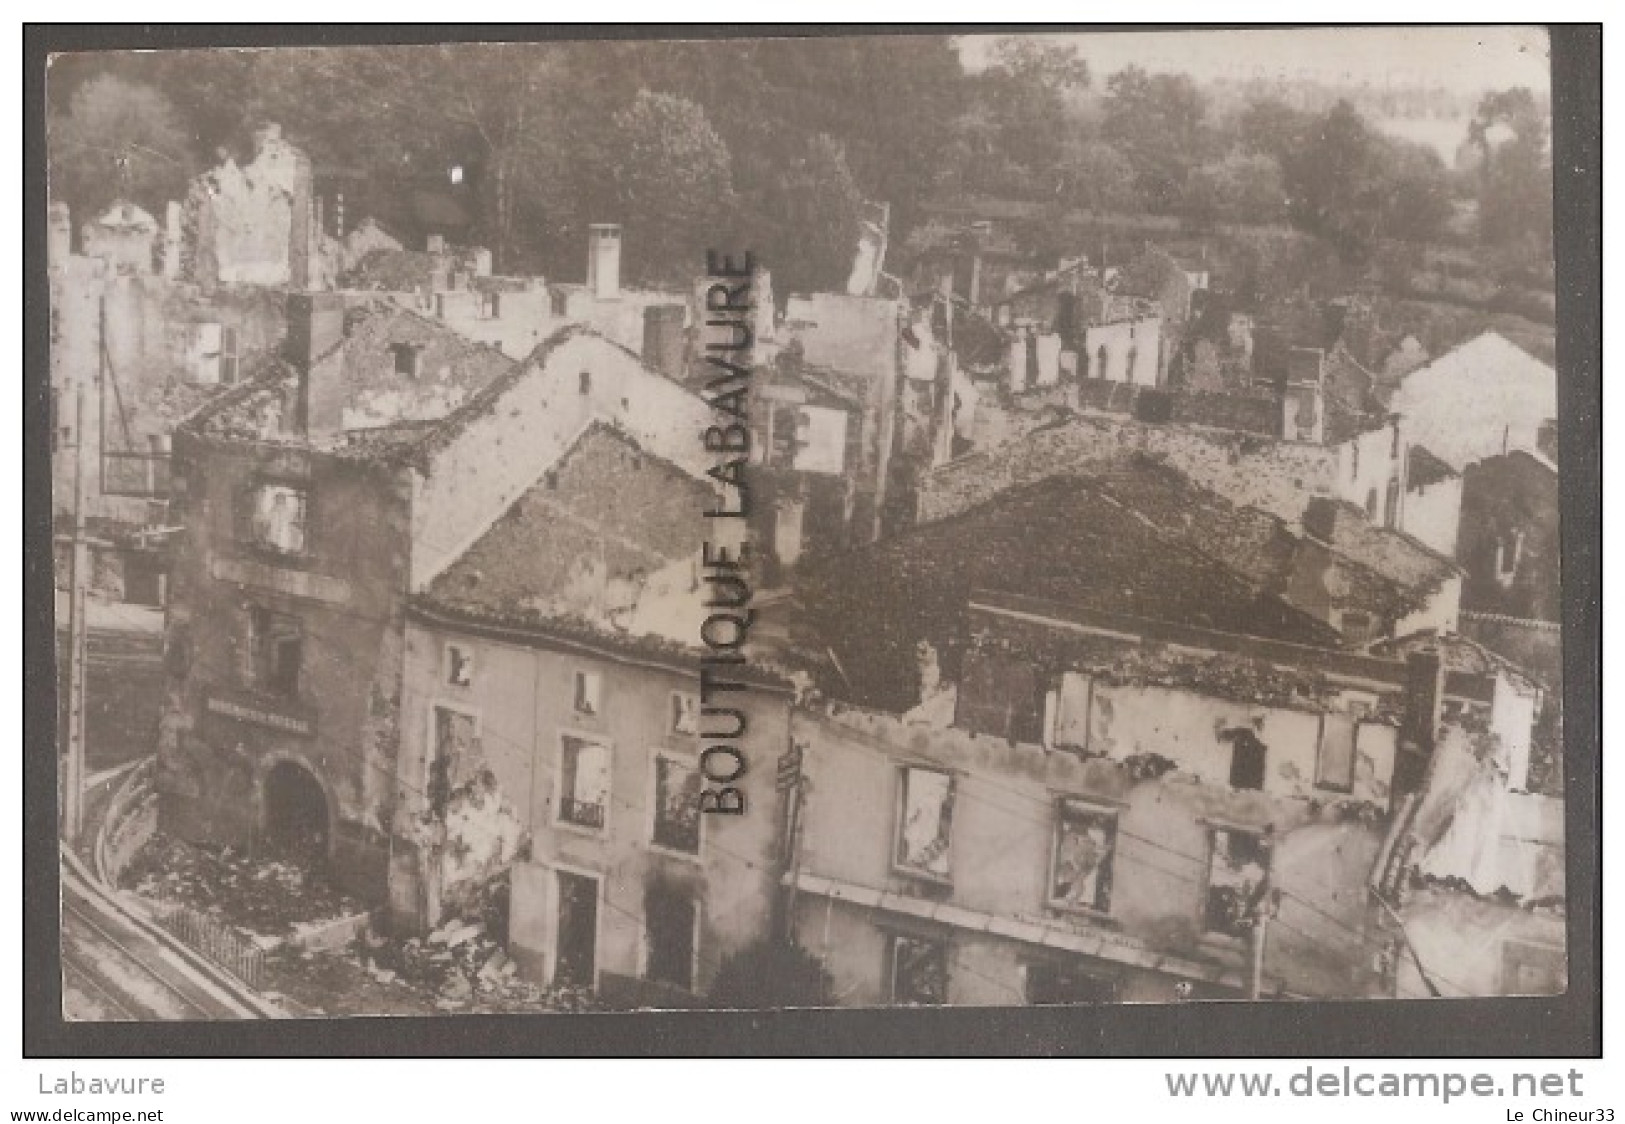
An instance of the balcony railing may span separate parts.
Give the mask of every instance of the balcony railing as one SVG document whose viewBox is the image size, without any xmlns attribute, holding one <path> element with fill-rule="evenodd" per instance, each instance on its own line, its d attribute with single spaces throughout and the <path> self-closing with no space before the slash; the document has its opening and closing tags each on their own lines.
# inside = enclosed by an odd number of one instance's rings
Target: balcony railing
<svg viewBox="0 0 1625 1124">
<path fill-rule="evenodd" d="M 601 803 L 590 803 L 566 796 L 561 800 L 561 818 L 566 822 L 579 826 L 601 829 L 605 822 L 605 805 Z"/>
<path fill-rule="evenodd" d="M 169 498 L 171 483 L 171 463 L 169 454 L 122 452 L 102 453 L 102 491 L 103 495 L 142 498 Z"/>
</svg>

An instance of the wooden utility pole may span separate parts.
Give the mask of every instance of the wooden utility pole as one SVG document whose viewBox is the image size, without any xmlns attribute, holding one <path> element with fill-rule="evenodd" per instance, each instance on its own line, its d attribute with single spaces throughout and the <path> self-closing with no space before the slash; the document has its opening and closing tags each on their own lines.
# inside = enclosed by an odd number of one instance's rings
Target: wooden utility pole
<svg viewBox="0 0 1625 1124">
<path fill-rule="evenodd" d="M 69 844 L 77 841 L 82 831 L 85 760 L 85 697 L 87 625 L 85 591 L 90 579 L 89 553 L 84 517 L 87 452 L 84 379 L 79 378 L 75 393 L 73 498 L 71 516 L 67 657 L 69 666 L 66 740 L 61 782 L 62 837 Z"/>
<path fill-rule="evenodd" d="M 1254 909 L 1251 936 L 1251 960 L 1249 978 L 1249 999 L 1256 1000 L 1262 999 L 1264 972 L 1265 954 L 1269 922 L 1278 910 L 1279 892 L 1269 888 L 1267 880 L 1265 886 Z"/>
</svg>

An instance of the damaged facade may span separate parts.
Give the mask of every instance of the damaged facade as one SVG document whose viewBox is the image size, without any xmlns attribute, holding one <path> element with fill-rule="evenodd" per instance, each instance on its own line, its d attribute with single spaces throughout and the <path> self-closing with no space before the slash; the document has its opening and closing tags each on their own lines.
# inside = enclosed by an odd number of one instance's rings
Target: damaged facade
<svg viewBox="0 0 1625 1124">
<path fill-rule="evenodd" d="M 797 938 L 826 962 L 854 1003 L 975 1004 L 1166 1001 L 1179 997 L 1380 994 L 1388 938 L 1370 934 L 1364 883 L 1382 841 L 1403 745 L 1416 754 L 1412 677 L 1406 664 L 1314 646 L 1314 625 L 1284 615 L 1269 639 L 1210 626 L 1242 627 L 1237 619 L 1189 616 L 1177 603 L 1152 608 L 1116 592 L 1127 571 L 1110 568 L 1092 595 L 1083 587 L 1050 591 L 1068 600 L 954 586 L 929 620 L 919 618 L 890 584 L 903 573 L 942 589 L 949 576 L 919 572 L 892 553 L 858 561 L 854 586 L 887 588 L 862 619 L 885 643 L 869 653 L 857 633 L 825 635 L 845 676 L 830 679 L 831 702 L 796 711 L 794 735 L 806 744 L 810 783 L 795 858 Z M 1177 564 L 1210 573 L 1200 605 L 1244 604 L 1243 588 L 1194 555 Z M 1272 908 L 1262 978 L 1249 970 L 1258 908 Z M 837 594 L 819 594 L 808 608 L 818 621 L 850 619 Z M 1026 575 L 1001 569 L 1007 589 L 1032 590 Z M 1149 584 L 1175 576 L 1164 567 L 1150 566 Z M 992 529 L 970 524 L 966 540 L 984 540 Z M 1036 559 L 1054 545 L 1041 539 L 1030 544 Z M 918 544 L 922 562 L 944 544 Z"/>
<path fill-rule="evenodd" d="M 748 815 L 700 814 L 702 732 L 742 723 L 744 740 L 766 758 L 788 749 L 789 683 L 761 673 L 717 716 L 701 716 L 698 645 L 704 614 L 699 574 L 707 527 L 697 514 L 715 501 L 713 482 L 647 451 L 615 426 L 593 422 L 567 451 L 489 530 L 413 599 L 408 626 L 401 773 L 407 796 L 397 816 L 397 834 L 415 845 L 397 850 L 391 914 L 421 930 L 435 925 L 495 875 L 509 885 L 508 950 L 534 979 L 593 987 L 610 1002 L 688 1005 L 707 988 L 723 956 L 769 933 L 778 864 L 778 818 L 770 768 L 754 768 L 741 779 Z"/>
<path fill-rule="evenodd" d="M 162 739 L 160 784 L 166 829 L 184 837 L 245 844 L 274 837 L 279 811 L 267 803 L 266 773 L 282 760 L 307 773 L 324 791 L 322 844 L 343 884 L 375 902 L 384 898 L 400 739 L 406 596 L 426 586 L 536 482 L 587 424 L 605 420 L 697 467 L 699 456 L 666 424 L 686 408 L 697 428 L 705 406 L 613 344 L 585 330 L 565 331 L 521 365 L 398 308 L 346 310 L 331 293 L 302 295 L 286 352 L 184 425 L 177 439 L 177 517 L 187 530 L 168 625 L 179 669 Z"/>
<path fill-rule="evenodd" d="M 1212 290 L 1207 263 L 1151 247 L 1119 269 L 1076 256 L 1046 268 L 988 225 L 924 248 L 899 280 L 886 204 L 864 204 L 843 291 L 775 295 L 767 269 L 741 274 L 748 443 L 749 519 L 709 519 L 719 495 L 717 373 L 704 348 L 710 283 L 646 290 L 622 275 L 620 225 L 594 223 L 568 279 L 498 273 L 489 248 L 448 243 L 449 219 L 409 248 L 375 220 L 346 225 L 335 180 L 267 125 L 246 164 L 223 159 L 160 217 L 120 203 L 74 232 L 60 209 L 51 218 L 53 436 L 65 449 L 98 434 L 93 518 L 167 545 L 157 580 L 128 567 L 116 581 L 131 598 L 168 604 L 157 783 L 160 828 L 181 839 L 310 858 L 395 934 L 425 934 L 478 911 L 507 919 L 499 937 L 525 977 L 623 1006 L 701 1006 L 727 958 L 763 941 L 800 944 L 829 970 L 839 1004 L 1028 1004 L 1545 993 L 1563 989 L 1561 753 L 1554 738 L 1558 643 L 1556 468 L 1528 434 L 1553 413 L 1542 366 L 1490 335 L 1430 363 L 1410 350 L 1385 367 L 1359 300 L 1265 315 Z M 749 542 L 755 598 L 743 691 L 718 708 L 701 702 L 709 552 Z M 705 753 L 719 721 L 754 749 L 738 784 L 748 815 L 701 815 Z M 70 428 L 64 404 L 89 387 L 93 401 Z M 71 460 L 58 458 L 57 495 L 72 491 Z"/>
</svg>

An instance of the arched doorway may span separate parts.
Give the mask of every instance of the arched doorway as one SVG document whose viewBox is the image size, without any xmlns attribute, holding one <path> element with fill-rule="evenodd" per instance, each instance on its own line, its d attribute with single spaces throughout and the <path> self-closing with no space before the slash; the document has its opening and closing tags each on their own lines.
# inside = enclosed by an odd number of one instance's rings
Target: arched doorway
<svg viewBox="0 0 1625 1124">
<path fill-rule="evenodd" d="M 263 824 L 263 844 L 267 853 L 289 858 L 309 864 L 319 864 L 326 859 L 329 837 L 329 823 L 326 796 L 320 784 L 310 770 L 295 761 L 283 759 L 276 762 L 265 775 L 262 790 Z"/>
</svg>

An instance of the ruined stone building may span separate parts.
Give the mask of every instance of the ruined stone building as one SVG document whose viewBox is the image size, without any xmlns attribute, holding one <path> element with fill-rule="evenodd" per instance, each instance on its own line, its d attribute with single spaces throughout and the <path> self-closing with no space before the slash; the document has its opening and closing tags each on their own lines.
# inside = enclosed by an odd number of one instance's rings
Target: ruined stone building
<svg viewBox="0 0 1625 1124">
<path fill-rule="evenodd" d="M 407 601 L 480 540 L 594 422 L 611 422 L 644 447 L 698 472 L 707 466 L 696 435 L 709 417 L 706 405 L 607 340 L 583 328 L 560 332 L 521 365 L 422 316 L 387 305 L 348 309 L 337 293 L 298 296 L 285 350 L 192 417 L 176 434 L 174 519 L 181 525 L 168 626 L 173 678 L 160 745 L 160 815 L 165 829 L 183 838 L 243 845 L 307 845 L 327 859 L 341 884 L 373 902 L 385 901 L 392 851 L 402 861 L 403 847 L 390 833 L 404 791 L 396 786 L 402 722 L 428 719 L 401 713 Z"/>
<path fill-rule="evenodd" d="M 280 344 L 284 328 L 283 295 L 266 289 L 205 291 L 181 277 L 176 209 L 164 229 L 138 208 L 120 202 L 81 226 L 78 252 L 73 252 L 72 221 L 65 204 L 51 208 L 48 271 L 51 306 L 50 342 L 53 512 L 61 520 L 73 503 L 75 474 L 83 465 L 83 513 L 99 542 L 92 590 L 100 597 L 162 606 L 170 561 L 168 532 L 169 448 L 175 426 L 191 411 L 240 378 L 247 363 Z"/>
<path fill-rule="evenodd" d="M 1384 906 L 1379 922 L 1389 931 L 1402 934 L 1410 952 L 1394 965 L 1392 994 L 1403 997 L 1483 995 L 1554 995 L 1567 990 L 1564 799 L 1552 771 L 1554 747 L 1529 731 L 1544 703 L 1542 687 L 1508 661 L 1464 637 L 1422 635 L 1398 641 L 1387 649 L 1392 654 L 1432 651 L 1446 672 L 1440 698 L 1442 735 L 1415 793 L 1399 805 L 1371 877 L 1372 892 Z"/>
<path fill-rule="evenodd" d="M 808 642 L 828 645 L 834 668 L 822 682 L 829 702 L 796 710 L 792 724 L 810 777 L 794 859 L 796 938 L 829 966 L 847 1002 L 988 1004 L 1142 1001 L 1265 994 L 1342 996 L 1382 994 L 1392 938 L 1373 930 L 1365 887 L 1405 776 L 1415 785 L 1436 733 L 1424 719 L 1440 681 L 1439 661 L 1383 659 L 1339 650 L 1334 631 L 1257 588 L 1192 542 L 1148 525 L 1124 501 L 1078 480 L 1049 480 L 834 561 L 801 590 Z M 1262 977 L 1249 968 L 1256 916 L 1271 909 Z"/>
<path fill-rule="evenodd" d="M 302 290 L 323 287 L 323 235 L 309 156 L 283 138 L 278 124 L 266 124 L 255 132 L 253 159 L 241 167 L 230 157 L 192 181 L 184 206 L 183 225 L 187 234 L 183 273 L 205 288 L 251 285 Z"/>
<path fill-rule="evenodd" d="M 756 659 L 728 677 L 750 687 L 712 700 L 702 727 L 700 663 L 707 594 L 701 578 L 702 556 L 720 528 L 699 517 L 716 499 L 713 480 L 647 450 L 617 427 L 597 421 L 477 540 L 413 597 L 408 611 L 400 766 L 403 800 L 396 816 L 398 843 L 391 881 L 392 916 L 421 930 L 432 927 L 496 879 L 510 888 L 507 946 L 525 974 L 542 983 L 593 987 L 611 1005 L 691 1006 L 708 987 L 723 957 L 769 935 L 779 870 L 779 813 L 771 763 L 787 751 L 791 686 Z M 742 815 L 701 814 L 703 731 L 726 731 L 737 719 L 749 765 L 736 783 L 747 805 Z M 726 762 L 711 765 L 709 776 L 729 773 Z"/>
<path fill-rule="evenodd" d="M 1348 651 L 1348 639 L 1295 587 L 1294 573 L 1316 573 L 1345 607 L 1393 604 L 1400 588 L 1379 553 L 1397 542 L 1352 511 L 1361 535 L 1388 536 L 1383 544 L 1348 540 L 1331 524 L 1307 547 L 1264 512 L 1238 509 L 1160 465 L 1139 464 L 1094 477 L 1052 477 L 830 562 L 799 586 L 804 645 L 828 647 L 824 702 L 796 709 L 792 728 L 811 778 L 793 857 L 797 938 L 829 967 L 851 1002 L 984 1004 L 1143 1001 L 1265 993 L 1308 997 L 1394 994 L 1403 944 L 1367 891 L 1390 852 L 1396 811 L 1412 812 L 1435 772 L 1440 737 L 1493 728 L 1507 769 L 1528 771 L 1536 695 L 1513 668 L 1467 664 L 1460 639 L 1429 630 L 1372 653 Z M 1411 594 L 1460 579 L 1447 560 L 1414 546 Z M 1252 939 L 1267 913 L 1262 976 L 1251 975 Z"/>
<path fill-rule="evenodd" d="M 1467 610 L 1528 620 L 1555 622 L 1561 618 L 1559 498 L 1557 466 L 1538 451 L 1520 450 L 1485 458 L 1468 466 L 1463 476 L 1461 529 L 1456 552 L 1468 575 L 1462 601 Z"/>
</svg>

